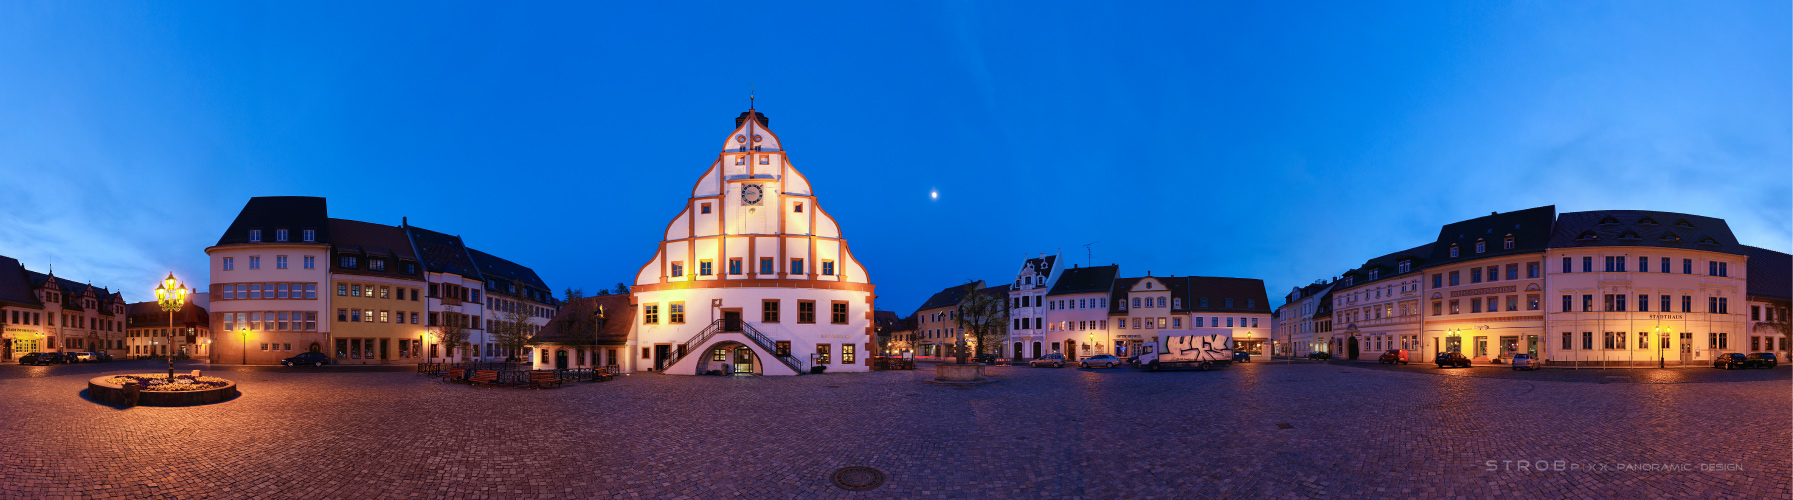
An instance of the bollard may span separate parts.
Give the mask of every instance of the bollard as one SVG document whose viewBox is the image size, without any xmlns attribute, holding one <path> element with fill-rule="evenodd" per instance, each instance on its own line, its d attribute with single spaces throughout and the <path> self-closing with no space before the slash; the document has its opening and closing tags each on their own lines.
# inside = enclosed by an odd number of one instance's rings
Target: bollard
<svg viewBox="0 0 1793 500">
<path fill-rule="evenodd" d="M 140 394 L 140 387 L 138 383 L 134 382 L 128 382 L 123 385 L 124 399 L 124 404 L 126 408 L 137 406 Z"/>
</svg>

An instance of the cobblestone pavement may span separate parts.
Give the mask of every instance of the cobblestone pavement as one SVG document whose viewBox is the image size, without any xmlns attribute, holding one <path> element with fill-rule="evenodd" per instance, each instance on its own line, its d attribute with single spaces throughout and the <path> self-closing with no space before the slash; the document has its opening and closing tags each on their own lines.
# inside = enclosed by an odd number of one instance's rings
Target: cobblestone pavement
<svg viewBox="0 0 1793 500">
<path fill-rule="evenodd" d="M 1656 383 L 1660 384 L 1756 381 L 1793 381 L 1793 365 L 1783 364 L 1771 369 L 1742 369 L 1726 370 L 1703 366 L 1656 368 L 1631 368 L 1613 369 L 1550 367 L 1538 370 L 1513 370 L 1510 365 L 1500 364 L 1476 365 L 1469 368 L 1438 368 L 1435 364 L 1415 362 L 1405 365 L 1382 364 L 1371 360 L 1341 360 L 1319 361 L 1295 360 L 1294 363 L 1313 363 L 1360 368 L 1455 376 L 1541 381 L 1601 383 Z M 1280 359 L 1269 363 L 1282 364 L 1287 363 Z"/>
<path fill-rule="evenodd" d="M 972 387 L 926 385 L 927 370 L 765 378 L 683 377 L 646 374 L 555 390 L 492 389 L 446 384 L 403 372 L 247 371 L 227 374 L 241 383 L 243 397 L 202 407 L 114 409 L 81 398 L 88 372 L 0 381 L 0 498 L 259 498 L 1150 498 L 1233 497 L 1247 498 L 1789 498 L 1792 393 L 1786 380 L 1688 384 L 1594 384 L 1447 376 L 1324 364 L 1251 363 L 1214 372 L 993 368 L 998 383 Z M 828 473 L 845 466 L 871 466 L 888 474 L 883 487 L 853 493 L 831 485 Z"/>
</svg>

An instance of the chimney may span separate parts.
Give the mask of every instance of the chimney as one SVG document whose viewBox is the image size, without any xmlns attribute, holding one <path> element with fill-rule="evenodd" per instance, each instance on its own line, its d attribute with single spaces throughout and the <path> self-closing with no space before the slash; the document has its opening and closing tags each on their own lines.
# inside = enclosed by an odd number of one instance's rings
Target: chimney
<svg viewBox="0 0 1793 500">
<path fill-rule="evenodd" d="M 401 217 L 401 227 L 408 227 L 408 217 Z"/>
</svg>

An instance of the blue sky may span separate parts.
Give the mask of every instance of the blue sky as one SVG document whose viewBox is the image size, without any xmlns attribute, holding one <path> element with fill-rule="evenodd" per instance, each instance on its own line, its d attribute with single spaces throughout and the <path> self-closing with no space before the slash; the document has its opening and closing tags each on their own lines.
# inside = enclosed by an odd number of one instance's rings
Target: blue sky
<svg viewBox="0 0 1793 500">
<path fill-rule="evenodd" d="M 1561 211 L 1644 208 L 1724 217 L 1744 243 L 1787 251 L 1793 244 L 1790 12 L 1787 2 L 1413 2 L 1389 4 L 940 2 L 662 5 L 658 2 L 341 4 L 218 2 L 92 4 L 48 1 L 0 3 L 0 180 L 0 252 L 41 271 L 53 258 L 59 276 L 119 288 L 139 301 L 168 270 L 203 284 L 208 247 L 251 195 L 328 196 L 332 216 L 391 224 L 403 217 L 536 269 L 553 287 L 595 289 L 632 279 L 757 86 L 758 103 L 879 287 L 880 308 L 908 312 L 939 288 L 973 279 L 1010 280 L 1024 256 L 1061 251 L 1073 262 L 1118 263 L 1124 273 L 1261 277 L 1273 296 L 1386 253 L 1430 241 L 1442 223 L 1552 203 Z"/>
</svg>

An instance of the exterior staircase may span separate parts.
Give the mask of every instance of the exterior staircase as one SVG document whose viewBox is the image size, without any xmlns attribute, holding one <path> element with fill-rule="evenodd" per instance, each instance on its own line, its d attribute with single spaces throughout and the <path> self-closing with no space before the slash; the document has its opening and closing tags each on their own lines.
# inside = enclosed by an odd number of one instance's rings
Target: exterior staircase
<svg viewBox="0 0 1793 500">
<path fill-rule="evenodd" d="M 808 370 L 807 362 L 788 353 L 779 355 L 774 341 L 744 321 L 729 322 L 718 318 L 681 345 L 674 353 L 667 366 L 674 367 L 686 359 L 706 348 L 717 335 L 740 335 L 764 352 L 758 353 L 762 358 L 770 357 L 778 360 L 798 375 L 806 374 Z"/>
</svg>

